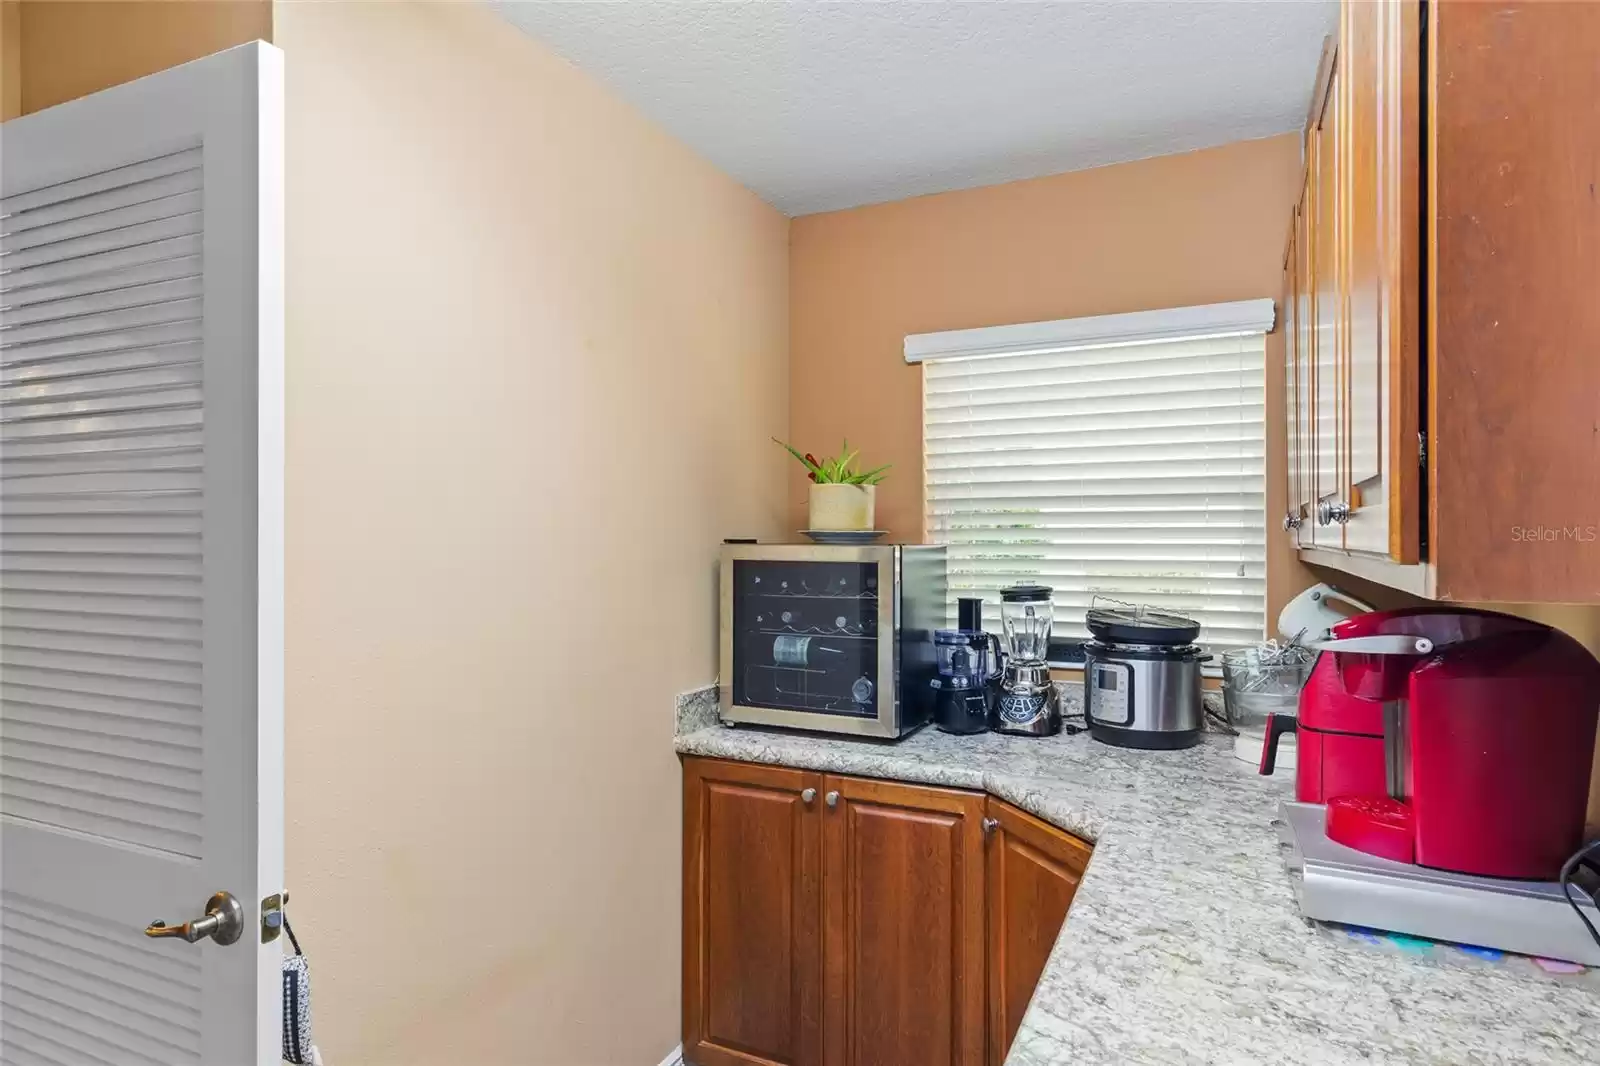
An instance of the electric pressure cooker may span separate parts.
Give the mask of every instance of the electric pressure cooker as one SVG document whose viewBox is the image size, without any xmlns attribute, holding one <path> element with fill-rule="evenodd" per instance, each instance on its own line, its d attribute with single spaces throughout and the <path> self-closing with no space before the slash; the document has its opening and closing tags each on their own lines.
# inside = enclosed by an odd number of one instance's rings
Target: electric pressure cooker
<svg viewBox="0 0 1600 1066">
<path fill-rule="evenodd" d="M 1084 704 L 1087 725 L 1094 739 L 1116 746 L 1151 749 L 1185 748 L 1200 742 L 1205 715 L 1201 695 L 1201 665 L 1211 658 L 1194 643 L 1201 628 L 1197 621 L 1140 607 L 1090 608 L 1085 622 L 1093 639 L 1085 643 Z"/>
</svg>

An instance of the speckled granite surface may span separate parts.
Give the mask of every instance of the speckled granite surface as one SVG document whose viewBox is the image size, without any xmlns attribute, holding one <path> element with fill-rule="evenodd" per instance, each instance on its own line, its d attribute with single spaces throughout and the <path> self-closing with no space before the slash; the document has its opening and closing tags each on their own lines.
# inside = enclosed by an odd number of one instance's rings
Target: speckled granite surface
<svg viewBox="0 0 1600 1066">
<path fill-rule="evenodd" d="M 680 694 L 676 701 L 675 736 L 680 736 L 718 724 L 719 690 L 717 686 L 712 685 Z"/>
<path fill-rule="evenodd" d="M 985 790 L 1097 843 L 1093 858 L 1008 1058 L 1008 1066 L 1111 1064 L 1426 1064 L 1442 1066 L 1600 1062 L 1600 981 L 1592 974 L 1562 977 L 1545 974 L 1526 960 L 1484 961 L 1445 947 L 1418 954 L 1361 943 L 1299 917 L 1269 821 L 1291 778 L 1262 778 L 1233 757 L 1226 738 L 1213 737 L 1189 752 L 1139 752 L 1110 748 L 1083 735 L 1039 740 L 998 736 L 952 737 L 928 728 L 896 744 L 714 726 L 680 734 L 676 747 L 682 753 Z"/>
</svg>

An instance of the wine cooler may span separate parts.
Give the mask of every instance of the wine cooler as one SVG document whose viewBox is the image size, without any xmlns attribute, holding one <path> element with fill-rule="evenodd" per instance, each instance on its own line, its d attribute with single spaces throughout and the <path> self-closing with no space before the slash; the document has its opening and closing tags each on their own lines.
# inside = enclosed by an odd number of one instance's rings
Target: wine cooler
<svg viewBox="0 0 1600 1066">
<path fill-rule="evenodd" d="M 883 737 L 899 737 L 927 721 L 931 710 L 930 682 L 935 670 L 933 631 L 945 624 L 947 582 L 945 547 L 894 545 L 852 546 L 726 544 L 721 553 L 721 716 L 723 721 Z"/>
</svg>

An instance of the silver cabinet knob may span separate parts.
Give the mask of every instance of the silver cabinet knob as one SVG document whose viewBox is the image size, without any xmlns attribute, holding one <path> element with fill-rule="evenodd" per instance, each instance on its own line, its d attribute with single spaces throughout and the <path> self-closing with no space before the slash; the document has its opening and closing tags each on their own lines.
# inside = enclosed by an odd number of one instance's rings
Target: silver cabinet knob
<svg viewBox="0 0 1600 1066">
<path fill-rule="evenodd" d="M 839 791 L 829 791 L 825 797 L 825 802 L 828 807 L 832 808 L 837 806 L 839 799 Z"/>
<path fill-rule="evenodd" d="M 239 940 L 244 928 L 244 909 L 235 897 L 226 892 L 218 892 L 211 897 L 206 906 L 204 916 L 176 926 L 170 926 L 160 920 L 151 923 L 144 932 L 150 938 L 180 938 L 192 944 L 209 937 L 220 945 L 230 945 Z"/>
<path fill-rule="evenodd" d="M 802 790 L 800 797 L 803 803 L 809 805 L 815 800 L 816 794 L 816 789 L 809 787 Z"/>
<path fill-rule="evenodd" d="M 1323 500 L 1318 507 L 1318 523 L 1323 526 L 1328 526 L 1335 523 L 1342 524 L 1347 523 L 1351 515 L 1350 509 L 1346 503 L 1336 500 Z"/>
<path fill-rule="evenodd" d="M 998 827 L 999 823 L 997 819 L 986 817 L 982 821 L 982 830 L 986 835 L 990 834 Z"/>
<path fill-rule="evenodd" d="M 1297 513 L 1293 511 L 1285 512 L 1282 522 L 1282 526 L 1285 531 L 1293 531 L 1301 527 L 1303 523 L 1302 517 Z"/>
</svg>

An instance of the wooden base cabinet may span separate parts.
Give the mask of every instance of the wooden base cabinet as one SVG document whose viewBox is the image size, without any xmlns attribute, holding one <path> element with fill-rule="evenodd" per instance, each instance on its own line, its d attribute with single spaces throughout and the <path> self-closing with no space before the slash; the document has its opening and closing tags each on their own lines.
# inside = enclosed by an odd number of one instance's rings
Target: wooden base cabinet
<svg viewBox="0 0 1600 1066">
<path fill-rule="evenodd" d="M 993 1066 L 1002 1064 L 1066 917 L 1092 850 L 1087 843 L 1006 803 L 990 798 L 987 804 L 989 814 L 987 852 L 989 1052 L 987 1061 Z"/>
<path fill-rule="evenodd" d="M 683 1023 L 685 1059 L 698 1066 L 975 1066 L 1002 1061 L 1061 926 L 1089 853 L 1089 845 L 991 797 L 963 791 L 697 758 L 684 759 L 684 874 Z"/>
<path fill-rule="evenodd" d="M 683 1036 L 685 1058 L 699 1066 L 819 1066 L 821 1033 L 820 824 L 815 812 L 822 775 L 794 769 L 688 758 L 684 762 Z"/>
<path fill-rule="evenodd" d="M 827 776 L 824 781 L 827 799 L 823 813 L 824 1062 L 841 1066 L 981 1066 L 984 1060 L 984 796 L 970 793 L 881 781 Z"/>
</svg>

